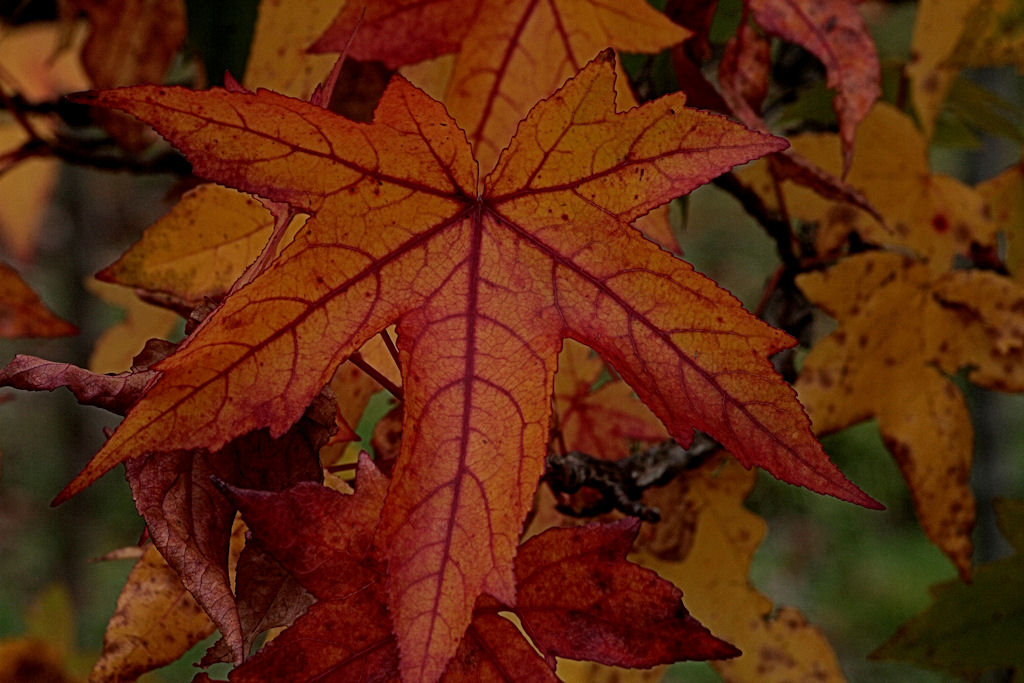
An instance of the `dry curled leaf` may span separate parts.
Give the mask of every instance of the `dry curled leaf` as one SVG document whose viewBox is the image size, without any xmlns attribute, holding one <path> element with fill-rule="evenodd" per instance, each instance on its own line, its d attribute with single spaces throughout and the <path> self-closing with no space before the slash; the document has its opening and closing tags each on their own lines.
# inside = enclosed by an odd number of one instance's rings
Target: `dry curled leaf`
<svg viewBox="0 0 1024 683">
<path fill-rule="evenodd" d="M 853 0 L 745 0 L 756 22 L 767 31 L 802 46 L 817 57 L 826 68 L 827 86 L 837 91 L 833 104 L 839 124 L 839 133 L 843 149 L 843 175 L 850 167 L 857 128 L 881 94 L 880 69 L 874 43 Z"/>
<path fill-rule="evenodd" d="M 132 570 L 117 602 L 117 609 L 107 626 L 102 653 L 89 678 L 90 683 L 112 683 L 134 679 L 142 674 L 165 665 L 177 659 L 195 644 L 214 632 L 214 625 L 188 591 L 183 587 L 177 574 L 166 562 L 154 546 L 149 546 Z"/>
</svg>

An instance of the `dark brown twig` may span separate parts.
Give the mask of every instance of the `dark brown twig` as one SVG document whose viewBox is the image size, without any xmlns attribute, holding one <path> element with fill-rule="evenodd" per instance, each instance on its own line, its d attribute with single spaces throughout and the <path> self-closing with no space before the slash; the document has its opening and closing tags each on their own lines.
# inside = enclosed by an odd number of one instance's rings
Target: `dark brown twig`
<svg viewBox="0 0 1024 683">
<path fill-rule="evenodd" d="M 402 388 L 394 383 L 376 368 L 364 359 L 358 351 L 351 355 L 349 359 L 353 364 L 372 378 L 399 400 L 403 400 L 403 392 Z"/>
<path fill-rule="evenodd" d="M 547 470 L 543 478 L 556 494 L 573 494 L 586 487 L 596 490 L 601 496 L 599 500 L 580 510 L 561 503 L 557 508 L 565 514 L 580 517 L 591 517 L 616 510 L 649 522 L 659 521 L 661 512 L 642 503 L 642 493 L 647 488 L 665 485 L 681 472 L 698 466 L 721 447 L 716 441 L 698 432 L 690 449 L 684 449 L 674 441 L 667 441 L 618 461 L 607 461 L 574 450 L 564 455 L 552 454 L 547 457 Z"/>
<path fill-rule="evenodd" d="M 713 183 L 734 197 L 741 205 L 745 211 L 757 221 L 774 241 L 781 261 L 786 268 L 798 272 L 802 269 L 799 257 L 794 250 L 792 232 L 789 222 L 770 211 L 757 193 L 742 183 L 733 173 L 729 172 L 715 178 Z"/>
<path fill-rule="evenodd" d="M 394 362 L 396 367 L 400 368 L 399 353 L 397 348 L 388 331 L 384 328 L 379 334 Z"/>
</svg>

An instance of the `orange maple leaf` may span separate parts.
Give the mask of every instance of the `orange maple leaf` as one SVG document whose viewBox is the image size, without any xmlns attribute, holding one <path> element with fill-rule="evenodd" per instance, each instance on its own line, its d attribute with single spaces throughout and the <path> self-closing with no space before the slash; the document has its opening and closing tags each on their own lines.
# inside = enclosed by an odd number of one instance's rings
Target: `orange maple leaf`
<svg viewBox="0 0 1024 683">
<path fill-rule="evenodd" d="M 604 363 L 584 346 L 568 339 L 559 357 L 558 371 L 555 377 L 554 394 L 560 445 L 567 451 L 578 451 L 608 460 L 616 460 L 629 455 L 628 441 L 658 442 L 666 438 L 664 427 L 643 403 L 636 399 L 628 385 L 616 378 L 593 388 L 605 368 Z"/>
<path fill-rule="evenodd" d="M 563 337 L 575 337 L 603 355 L 684 446 L 696 428 L 711 434 L 747 466 L 756 464 L 793 483 L 874 508 L 878 504 L 843 477 L 820 448 L 793 391 L 773 370 L 767 356 L 793 343 L 790 337 L 747 314 L 735 298 L 644 238 L 628 224 L 640 215 L 696 187 L 730 167 L 786 146 L 784 140 L 747 130 L 721 117 L 685 108 L 679 93 L 625 112 L 615 112 L 614 58 L 607 52 L 529 114 L 491 173 L 481 181 L 467 139 L 442 106 L 398 76 L 389 86 L 370 125 L 349 121 L 309 103 L 272 93 L 202 92 L 145 86 L 84 95 L 79 100 L 125 110 L 152 124 L 191 159 L 197 173 L 312 214 L 305 227 L 271 267 L 227 299 L 174 354 L 156 367 L 164 374 L 85 469 L 56 499 L 63 502 L 119 462 L 151 452 L 220 447 L 240 434 L 267 426 L 275 437 L 290 427 L 344 359 L 385 326 L 397 320 L 405 405 L 402 450 L 377 534 L 389 556 L 389 602 L 407 679 L 435 680 L 453 655 L 482 591 L 514 605 L 513 560 L 519 533 L 544 466 L 555 362 Z"/>
<path fill-rule="evenodd" d="M 370 0 L 366 3 L 346 5 L 312 50 L 344 52 L 356 59 L 379 60 L 394 68 L 407 67 L 402 71 L 412 82 L 443 101 L 449 113 L 466 132 L 482 173 L 489 172 L 519 123 L 536 102 L 549 96 L 598 52 L 607 48 L 652 54 L 688 38 L 690 31 L 673 23 L 643 0 L 427 0 Z M 680 252 L 665 210 L 657 210 L 640 218 L 637 226 L 649 238 L 672 252 Z M 625 109 L 638 104 L 620 67 L 616 87 L 619 104 Z M 446 54 L 453 59 L 433 59 Z"/>
<path fill-rule="evenodd" d="M 0 338 L 37 337 L 50 337 L 75 335 L 78 329 L 58 317 L 45 306 L 37 295 L 14 269 L 4 263 L 0 263 Z"/>
<path fill-rule="evenodd" d="M 394 69 L 449 53 L 456 53 L 443 100 L 451 114 L 467 134 L 483 172 L 489 171 L 519 122 L 536 102 L 550 95 L 599 51 L 608 48 L 644 53 L 660 51 L 687 38 L 690 32 L 670 21 L 643 0 L 442 0 L 370 0 L 364 3 L 348 3 L 312 50 L 343 52 L 357 59 L 380 60 Z M 620 103 L 635 104 L 627 80 L 619 80 Z"/>
</svg>

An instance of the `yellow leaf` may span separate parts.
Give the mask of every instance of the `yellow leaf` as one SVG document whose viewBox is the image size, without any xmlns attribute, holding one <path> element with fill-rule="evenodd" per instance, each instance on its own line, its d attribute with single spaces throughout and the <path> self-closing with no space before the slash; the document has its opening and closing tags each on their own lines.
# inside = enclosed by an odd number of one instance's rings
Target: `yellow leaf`
<svg viewBox="0 0 1024 683">
<path fill-rule="evenodd" d="M 1013 65 L 1020 71 L 1024 71 L 1024 5 L 1018 0 L 977 0 L 962 26 L 959 39 L 947 63 L 955 67 L 988 67 L 1006 65 Z"/>
<path fill-rule="evenodd" d="M 220 298 L 259 255 L 273 232 L 275 221 L 270 212 L 250 195 L 222 186 L 207 184 L 188 191 L 168 214 L 148 228 L 140 241 L 129 249 L 119 260 L 98 275 L 100 279 L 167 295 L 187 306 L 195 306 L 206 298 Z M 336 0 L 319 0 L 298 5 L 277 0 L 265 0 L 260 6 L 244 82 L 250 88 L 264 87 L 305 99 L 330 70 L 335 56 L 308 54 L 305 49 L 326 27 L 338 10 Z M 292 219 L 285 243 L 304 222 L 300 219 Z"/>
<path fill-rule="evenodd" d="M 797 609 L 785 607 L 773 612 L 772 602 L 749 583 L 750 562 L 767 529 L 764 520 L 743 507 L 743 501 L 753 486 L 756 474 L 743 468 L 733 458 L 722 455 L 711 459 L 699 468 L 661 489 L 651 489 L 645 501 L 662 509 L 663 522 L 644 529 L 636 543 L 637 552 L 631 559 L 651 568 L 683 590 L 683 603 L 691 615 L 717 636 L 739 648 L 744 654 L 734 659 L 710 662 L 726 682 L 786 683 L 809 680 L 827 683 L 845 680 L 830 645 L 820 631 L 809 624 Z"/>
<path fill-rule="evenodd" d="M 977 385 L 1003 391 L 1024 392 L 1024 284 L 990 271 L 976 270 L 961 270 L 952 272 L 935 282 L 933 289 L 937 304 L 932 315 L 947 332 L 941 339 L 948 345 L 932 351 L 935 363 L 950 374 L 968 367 L 968 378 Z"/>
<path fill-rule="evenodd" d="M 28 608 L 25 618 L 28 633 L 45 640 L 54 647 L 62 658 L 67 658 L 74 651 L 75 625 L 74 613 L 67 587 L 62 584 L 51 584 L 39 593 Z"/>
<path fill-rule="evenodd" d="M 81 64 L 80 51 L 86 36 L 86 23 L 80 22 L 69 27 L 53 22 L 41 22 L 11 28 L 0 22 L 0 63 L 4 64 L 0 75 L 0 82 L 6 91 L 16 91 L 32 102 L 45 101 L 66 93 L 87 89 L 91 84 Z"/>
<path fill-rule="evenodd" d="M 966 367 L 970 381 L 994 389 L 1020 391 L 1024 387 L 1024 288 L 1017 282 L 989 271 L 959 270 L 936 275 L 925 265 L 900 254 L 873 252 L 845 259 L 825 272 L 801 275 L 797 282 L 808 298 L 838 320 L 838 330 L 815 345 L 807 357 L 796 386 L 818 433 L 827 433 L 875 416 L 880 430 L 908 482 L 923 529 L 954 562 L 965 577 L 969 574 L 971 561 L 970 533 L 974 523 L 974 500 L 968 483 L 973 446 L 970 416 L 959 389 L 941 373 L 954 373 Z"/>
<path fill-rule="evenodd" d="M 921 0 L 918 6 L 911 46 L 911 58 L 906 68 L 910 83 L 912 100 L 927 138 L 931 137 L 937 117 L 951 85 L 959 70 L 947 63 L 957 44 L 969 17 L 982 0 Z"/>
<path fill-rule="evenodd" d="M 595 662 L 558 659 L 557 674 L 561 680 L 567 683 L 656 683 L 661 680 L 668 668 L 664 666 L 655 667 L 651 669 L 628 669 L 603 665 Z"/>
<path fill-rule="evenodd" d="M 928 139 L 932 135 L 936 120 L 954 79 L 963 67 L 987 67 L 1011 64 L 1024 71 L 1024 7 L 1019 0 L 921 0 L 917 10 L 917 17 L 911 45 L 911 59 L 907 66 L 912 98 L 919 119 Z"/>
<path fill-rule="evenodd" d="M 90 87 L 78 56 L 85 36 L 83 23 L 71 28 L 69 37 L 58 23 L 35 23 L 18 27 L 0 26 L 0 86 L 6 92 L 16 92 L 32 102 L 54 99 L 60 95 Z M 33 258 L 37 237 L 48 201 L 56 182 L 58 162 L 52 159 L 30 158 L 19 162 L 15 168 L 0 172 L 0 238 L 10 254 L 21 261 L 29 261 Z M 5 115 L 0 121 L 0 155 L 12 151 L 29 139 L 23 127 Z M 45 117 L 31 117 L 30 121 L 40 134 L 47 133 L 53 124 Z"/>
<path fill-rule="evenodd" d="M 175 313 L 140 300 L 132 290 L 96 280 L 90 280 L 85 284 L 91 292 L 106 302 L 125 310 L 124 319 L 107 330 L 97 339 L 88 366 L 91 371 L 99 373 L 118 373 L 130 369 L 134 358 L 151 338 L 167 338 L 176 328 L 181 318 Z"/>
<path fill-rule="evenodd" d="M 848 204 L 827 200 L 811 190 L 788 181 L 781 182 L 786 211 L 793 218 L 817 225 L 817 248 L 824 253 L 836 253 L 846 244 L 849 234 L 856 231 L 864 241 L 884 246 L 909 248 L 932 265 L 937 272 L 949 270 L 955 255 L 969 257 L 977 246 L 995 248 L 997 227 L 988 214 L 985 201 L 979 192 L 951 177 L 932 173 L 929 167 L 926 142 L 909 117 L 890 105 L 879 103 L 862 123 L 856 141 L 852 166 L 847 178 L 848 183 L 861 191 L 892 228 L 891 233 L 865 212 Z M 838 174 L 842 163 L 839 139 L 835 134 L 804 134 L 791 138 L 792 148 L 826 170 Z M 770 207 L 778 208 L 774 183 L 764 162 L 740 173 Z"/>
<path fill-rule="evenodd" d="M 261 203 L 250 195 L 218 185 L 205 184 L 188 191 L 169 213 L 145 230 L 141 240 L 130 248 L 119 260 L 98 274 L 99 279 L 162 294 L 192 306 L 199 304 L 206 298 L 220 299 L 249 265 L 257 258 L 273 231 L 275 218 Z M 294 230 L 302 221 L 292 221 Z"/>
<path fill-rule="evenodd" d="M 1007 251 L 1004 261 L 1012 276 L 1019 280 L 1024 280 L 1024 165 L 1018 163 L 996 176 L 978 185 L 977 190 L 986 201 L 992 219 L 1001 229 L 1007 240 Z"/>
<path fill-rule="evenodd" d="M 307 48 L 325 30 L 339 10 L 339 0 L 309 0 L 299 3 L 282 0 L 263 0 L 260 4 L 247 67 L 243 82 L 249 88 L 264 87 L 302 99 L 308 99 L 317 84 L 322 81 L 336 59 L 336 55 L 317 55 L 308 53 Z"/>
<path fill-rule="evenodd" d="M 64 671 L 61 655 L 53 645 L 37 638 L 16 638 L 0 640 L 0 683 L 76 683 L 80 680 L 72 677 Z"/>
<path fill-rule="evenodd" d="M 6 251 L 19 261 L 29 261 L 33 259 L 39 232 L 50 196 L 56 184 L 59 162 L 52 159 L 29 158 L 18 162 L 16 166 L 0 175 L 0 238 Z M 28 140 L 28 136 L 20 125 L 12 121 L 0 121 L 0 155 L 15 150 Z"/>
<path fill-rule="evenodd" d="M 102 653 L 89 678 L 90 683 L 112 683 L 133 680 L 140 675 L 176 660 L 195 644 L 213 632 L 213 624 L 195 600 L 183 587 L 176 573 L 167 564 L 154 546 L 150 546 L 132 570 L 117 602 L 117 608 L 107 627 Z"/>
</svg>

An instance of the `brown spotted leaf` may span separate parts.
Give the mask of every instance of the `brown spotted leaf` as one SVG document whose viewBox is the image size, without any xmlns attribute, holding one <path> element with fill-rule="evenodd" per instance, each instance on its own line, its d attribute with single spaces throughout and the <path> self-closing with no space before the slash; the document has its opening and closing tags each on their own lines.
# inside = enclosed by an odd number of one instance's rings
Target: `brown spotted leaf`
<svg viewBox="0 0 1024 683">
<path fill-rule="evenodd" d="M 988 271 L 959 270 L 935 276 L 928 266 L 900 254 L 875 252 L 845 259 L 824 272 L 801 275 L 797 282 L 808 298 L 838 320 L 838 330 L 815 345 L 807 357 L 796 385 L 818 432 L 827 433 L 873 417 L 908 482 L 923 529 L 954 562 L 965 577 L 970 573 L 972 544 L 970 536 L 975 517 L 973 497 L 969 483 L 973 430 L 961 391 L 945 376 L 966 369 L 970 381 L 995 389 L 1017 391 L 1024 389 L 1024 289 L 1018 282 Z"/>
<path fill-rule="evenodd" d="M 929 166 L 926 142 L 910 117 L 888 104 L 879 103 L 861 125 L 847 182 L 862 193 L 884 221 L 884 225 L 869 213 L 847 202 L 838 202 L 810 189 L 787 181 L 781 183 L 781 193 L 786 213 L 793 218 L 816 225 L 817 250 L 824 254 L 841 254 L 852 232 L 868 243 L 885 246 L 908 248 L 930 264 L 937 273 L 949 270 L 956 257 L 969 258 L 979 250 L 995 249 L 997 228 L 981 193 L 950 176 L 933 173 Z M 810 133 L 794 136 L 791 140 L 795 151 L 811 162 L 831 173 L 838 174 L 842 166 L 841 144 L 836 135 Z M 770 208 L 779 209 L 775 181 L 765 167 L 760 165 L 739 172 Z"/>
<path fill-rule="evenodd" d="M 688 611 L 704 626 L 742 651 L 737 658 L 709 662 L 725 682 L 789 683 L 793 681 L 818 681 L 840 683 L 845 681 L 836 656 L 824 635 L 793 607 L 777 606 L 751 584 L 749 577 L 752 559 L 767 530 L 765 521 L 745 508 L 743 502 L 755 484 L 756 475 L 743 469 L 731 458 L 721 453 L 662 488 L 648 490 L 645 501 L 662 509 L 663 519 L 659 524 L 642 527 L 632 559 L 653 570 L 683 590 Z"/>
<path fill-rule="evenodd" d="M 107 626 L 102 653 L 90 676 L 90 683 L 117 683 L 128 680 L 133 680 L 142 674 L 165 665 L 179 658 L 194 645 L 215 631 L 213 624 L 192 596 L 182 585 L 177 574 L 166 562 L 154 546 L 149 546 L 132 570 L 117 602 L 117 609 Z"/>
<path fill-rule="evenodd" d="M 913 103 L 926 137 L 931 138 L 937 119 L 952 85 L 963 68 L 1015 65 L 1019 71 L 1024 68 L 1024 25 L 1018 0 L 963 0 L 956 2 L 941 0 L 921 0 L 918 5 L 911 47 L 911 57 L 906 68 Z"/>
</svg>

